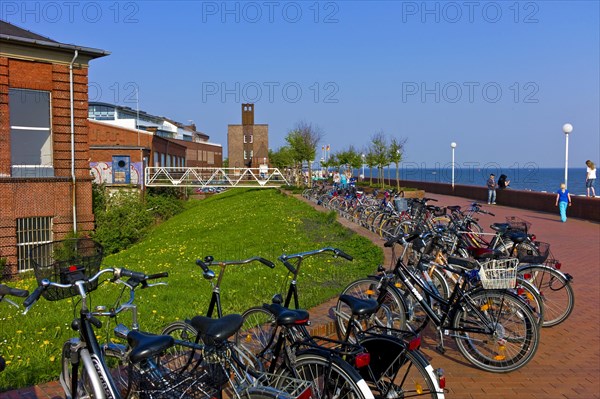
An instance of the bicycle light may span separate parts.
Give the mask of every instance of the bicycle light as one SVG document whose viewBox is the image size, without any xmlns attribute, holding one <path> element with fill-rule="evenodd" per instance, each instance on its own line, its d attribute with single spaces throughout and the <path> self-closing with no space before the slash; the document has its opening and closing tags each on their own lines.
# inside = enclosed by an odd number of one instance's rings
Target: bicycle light
<svg viewBox="0 0 600 399">
<path fill-rule="evenodd" d="M 313 394 L 311 386 L 308 386 L 300 395 L 295 398 L 298 399 L 308 399 L 314 396 L 313 395 Z"/>
<path fill-rule="evenodd" d="M 368 353 L 359 353 L 354 359 L 354 364 L 356 368 L 361 368 L 369 365 L 370 363 L 370 354 Z"/>
<path fill-rule="evenodd" d="M 439 386 L 443 391 L 444 387 L 445 389 L 446 381 L 443 368 L 439 368 L 435 370 L 438 378 L 438 382 Z"/>
<path fill-rule="evenodd" d="M 410 351 L 418 349 L 421 345 L 421 340 L 420 336 L 417 336 L 410 341 L 408 347 Z"/>
</svg>

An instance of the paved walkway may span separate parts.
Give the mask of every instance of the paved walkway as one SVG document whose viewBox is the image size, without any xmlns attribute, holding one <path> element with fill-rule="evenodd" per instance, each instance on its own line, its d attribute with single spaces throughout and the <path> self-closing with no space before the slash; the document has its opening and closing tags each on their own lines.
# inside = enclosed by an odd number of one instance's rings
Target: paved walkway
<svg viewBox="0 0 600 399">
<path fill-rule="evenodd" d="M 533 360 L 520 370 L 506 374 L 495 374 L 482 371 L 473 367 L 450 344 L 444 356 L 433 350 L 432 332 L 426 334 L 422 348 L 434 368 L 444 368 L 447 382 L 447 398 L 501 399 L 514 397 L 535 399 L 574 398 L 600 398 L 600 287 L 599 267 L 600 249 L 600 224 L 570 218 L 567 223 L 561 223 L 557 215 L 495 205 L 484 208 L 495 213 L 495 217 L 484 215 L 480 218 L 480 224 L 486 228 L 492 221 L 503 221 L 506 216 L 518 216 L 532 223 L 532 230 L 540 241 L 550 242 L 553 255 L 563 263 L 562 270 L 573 275 L 576 299 L 575 308 L 570 317 L 560 325 L 542 330 L 540 346 Z M 16 391 L 0 393 L 1 399 L 34 398 L 44 399 L 53 398 L 63 398 L 60 386 L 55 382 Z M 330 310 L 336 303 L 334 299 L 310 310 L 313 323 L 319 335 L 334 333 Z M 468 200 L 451 196 L 430 195 L 439 200 L 439 205 L 468 205 Z M 341 223 L 372 240 L 382 247 L 381 238 L 341 218 Z M 386 264 L 389 264 L 389 253 L 386 253 Z"/>
</svg>

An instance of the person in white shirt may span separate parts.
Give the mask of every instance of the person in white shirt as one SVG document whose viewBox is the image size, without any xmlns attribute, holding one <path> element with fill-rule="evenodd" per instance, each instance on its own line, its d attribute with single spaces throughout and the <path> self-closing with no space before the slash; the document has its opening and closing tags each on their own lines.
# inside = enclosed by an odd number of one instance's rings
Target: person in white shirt
<svg viewBox="0 0 600 399">
<path fill-rule="evenodd" d="M 586 163 L 587 167 L 586 182 L 587 197 L 590 197 L 590 191 L 591 189 L 592 197 L 595 197 L 595 190 L 594 185 L 596 177 L 596 169 L 595 165 L 591 160 L 587 160 Z"/>
</svg>

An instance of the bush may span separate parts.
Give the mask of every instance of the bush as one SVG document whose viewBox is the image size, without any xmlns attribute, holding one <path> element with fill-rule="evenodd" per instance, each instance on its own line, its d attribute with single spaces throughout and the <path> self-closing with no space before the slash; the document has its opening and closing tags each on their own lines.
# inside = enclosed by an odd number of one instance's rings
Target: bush
<svg viewBox="0 0 600 399">
<path fill-rule="evenodd" d="M 146 208 L 153 217 L 156 222 L 162 222 L 176 215 L 184 210 L 184 206 L 182 201 L 172 197 L 161 195 L 147 195 L 146 200 Z"/>
<path fill-rule="evenodd" d="M 146 209 L 140 197 L 137 193 L 131 193 L 120 191 L 104 199 L 106 205 L 105 209 L 95 209 L 96 229 L 92 237 L 103 246 L 106 254 L 112 254 L 128 247 L 142 238 L 153 221 L 153 217 Z"/>
</svg>

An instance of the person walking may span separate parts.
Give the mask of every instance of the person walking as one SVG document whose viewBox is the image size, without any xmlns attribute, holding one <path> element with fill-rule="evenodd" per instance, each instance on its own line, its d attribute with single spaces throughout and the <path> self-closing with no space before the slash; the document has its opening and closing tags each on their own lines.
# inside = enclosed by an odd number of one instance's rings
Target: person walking
<svg viewBox="0 0 600 399">
<path fill-rule="evenodd" d="M 496 204 L 496 187 L 495 176 L 494 174 L 490 174 L 490 176 L 488 180 L 487 179 L 488 197 L 488 204 Z"/>
<path fill-rule="evenodd" d="M 561 219 L 562 223 L 566 222 L 567 218 L 566 215 L 567 207 L 572 205 L 569 191 L 566 188 L 566 184 L 562 183 L 559 190 L 558 189 L 557 194 L 555 206 L 558 206 Z"/>
<path fill-rule="evenodd" d="M 587 168 L 586 177 L 586 196 L 590 198 L 590 190 L 592 194 L 592 197 L 595 197 L 595 190 L 594 185 L 596 177 L 596 169 L 595 165 L 591 160 L 587 160 L 586 163 Z"/>
</svg>

